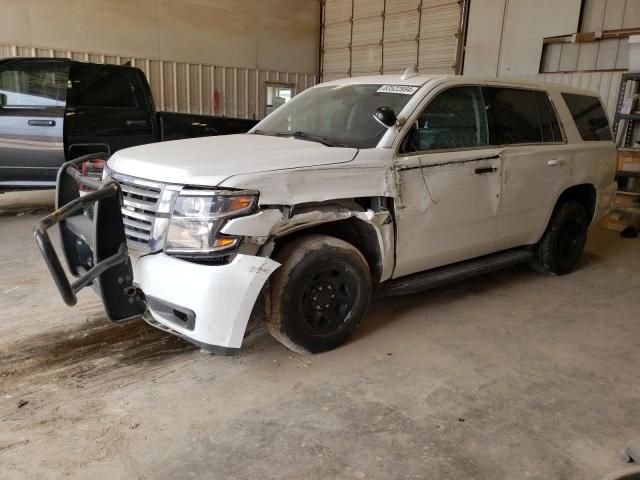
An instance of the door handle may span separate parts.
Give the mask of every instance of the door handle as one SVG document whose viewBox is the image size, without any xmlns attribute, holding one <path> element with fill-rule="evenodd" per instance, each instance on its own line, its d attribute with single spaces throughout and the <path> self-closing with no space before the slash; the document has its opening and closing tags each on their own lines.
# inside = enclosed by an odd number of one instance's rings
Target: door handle
<svg viewBox="0 0 640 480">
<path fill-rule="evenodd" d="M 56 121 L 54 120 L 39 120 L 31 119 L 33 120 L 28 120 L 28 125 L 32 126 L 47 127 L 52 127 L 56 126 Z"/>
<path fill-rule="evenodd" d="M 127 126 L 147 126 L 147 121 L 145 120 L 127 120 L 126 123 Z"/>
<path fill-rule="evenodd" d="M 475 174 L 479 174 L 492 173 L 497 171 L 498 170 L 497 167 L 482 167 L 480 168 L 476 168 L 475 170 Z"/>
<path fill-rule="evenodd" d="M 552 159 L 547 161 L 547 165 L 550 166 L 559 166 L 563 164 L 564 162 L 564 160 L 558 159 Z"/>
</svg>

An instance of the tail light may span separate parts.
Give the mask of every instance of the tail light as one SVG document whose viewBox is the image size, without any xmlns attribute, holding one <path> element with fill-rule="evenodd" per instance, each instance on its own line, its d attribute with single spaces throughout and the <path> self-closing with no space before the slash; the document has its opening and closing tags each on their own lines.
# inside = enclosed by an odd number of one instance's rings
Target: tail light
<svg viewBox="0 0 640 480">
<path fill-rule="evenodd" d="M 82 176 L 93 178 L 100 181 L 102 178 L 103 171 L 106 164 L 106 160 L 100 159 L 93 159 L 83 162 L 81 165 L 81 172 Z M 94 190 L 81 184 L 79 184 L 79 191 L 89 192 Z"/>
</svg>

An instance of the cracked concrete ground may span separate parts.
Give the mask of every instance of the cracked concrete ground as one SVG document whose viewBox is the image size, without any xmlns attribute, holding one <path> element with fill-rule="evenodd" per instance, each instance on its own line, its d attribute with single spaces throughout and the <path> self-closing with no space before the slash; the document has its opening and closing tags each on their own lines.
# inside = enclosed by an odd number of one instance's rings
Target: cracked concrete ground
<svg viewBox="0 0 640 480">
<path fill-rule="evenodd" d="M 293 355 L 261 330 L 248 339 L 239 357 L 218 357 L 200 353 L 195 347 L 135 320 L 118 326 L 106 320 L 92 291 L 81 292 L 77 308 L 64 306 L 30 235 L 34 223 L 51 199 L 51 193 L 0 195 L 0 211 L 12 208 L 12 214 L 0 214 L 0 397 L 0 477 L 8 479 L 63 478 L 158 479 L 162 478 L 287 479 L 598 479 L 621 466 L 617 453 L 631 437 L 640 435 L 640 240 L 622 240 L 617 234 L 593 228 L 582 264 L 574 274 L 549 278 L 519 267 L 421 294 L 375 303 L 362 327 L 348 344 L 330 353 L 312 356 Z"/>
</svg>

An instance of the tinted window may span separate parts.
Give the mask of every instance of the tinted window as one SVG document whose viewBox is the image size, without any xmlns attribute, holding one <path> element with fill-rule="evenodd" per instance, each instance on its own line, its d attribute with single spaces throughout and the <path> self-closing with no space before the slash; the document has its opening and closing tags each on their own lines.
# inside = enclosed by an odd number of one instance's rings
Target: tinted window
<svg viewBox="0 0 640 480">
<path fill-rule="evenodd" d="M 459 148 L 469 148 L 488 145 L 488 132 L 484 105 L 480 88 L 476 87 L 457 87 L 444 91 L 429 103 L 405 138 L 401 147 L 401 153 Z"/>
<path fill-rule="evenodd" d="M 546 92 L 536 92 L 540 117 L 543 141 L 544 142 L 562 142 L 563 138 L 557 117 L 550 100 Z"/>
<path fill-rule="evenodd" d="M 542 136 L 536 96 L 534 92 L 529 90 L 510 88 L 499 88 L 491 87 L 486 89 L 486 99 L 493 124 L 494 144 L 514 144 L 537 143 L 542 142 Z"/>
<path fill-rule="evenodd" d="M 612 135 L 606 115 L 598 97 L 577 94 L 563 93 L 562 95 L 568 107 L 583 140 L 587 141 L 608 140 L 612 140 Z"/>
<path fill-rule="evenodd" d="M 126 76 L 119 68 L 107 67 L 98 65 L 81 64 L 72 66 L 69 96 L 69 105 L 79 107 L 109 107 L 136 108 L 136 103 L 133 88 Z"/>
<path fill-rule="evenodd" d="M 20 62 L 9 67 L 5 70 L 0 71 L 0 91 L 6 98 L 6 106 L 34 106 L 47 107 L 64 106 L 66 96 L 67 78 L 68 67 L 64 64 L 59 62 Z"/>
</svg>

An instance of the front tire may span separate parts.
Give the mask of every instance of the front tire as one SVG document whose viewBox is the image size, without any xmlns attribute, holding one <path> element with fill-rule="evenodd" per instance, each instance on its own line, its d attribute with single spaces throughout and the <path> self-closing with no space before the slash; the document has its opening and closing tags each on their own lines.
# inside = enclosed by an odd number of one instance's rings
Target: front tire
<svg viewBox="0 0 640 480">
<path fill-rule="evenodd" d="M 587 232 L 589 223 L 587 213 L 581 204 L 572 200 L 567 200 L 557 206 L 544 235 L 537 246 L 536 257 L 531 263 L 531 267 L 537 271 L 548 274 L 563 275 L 572 271 L 578 262 L 583 252 L 587 237 Z"/>
<path fill-rule="evenodd" d="M 317 353 L 333 349 L 344 342 L 358 325 L 366 313 L 372 294 L 372 284 L 369 266 L 360 251 L 347 242 L 325 235 L 309 235 L 297 239 L 286 245 L 274 258 L 282 265 L 274 274 L 271 281 L 271 312 L 265 323 L 272 336 L 289 348 L 299 353 Z"/>
</svg>

